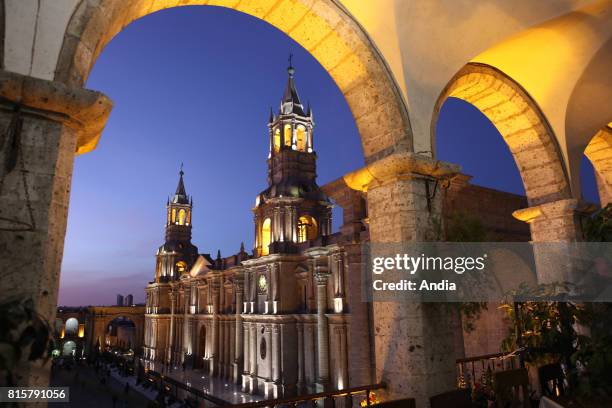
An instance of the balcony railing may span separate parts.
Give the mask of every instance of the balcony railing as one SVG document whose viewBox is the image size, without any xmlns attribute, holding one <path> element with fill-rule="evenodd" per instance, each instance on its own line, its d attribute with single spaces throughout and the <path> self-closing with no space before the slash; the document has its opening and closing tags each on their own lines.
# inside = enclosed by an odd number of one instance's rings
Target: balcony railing
<svg viewBox="0 0 612 408">
<path fill-rule="evenodd" d="M 187 392 L 193 396 L 196 401 L 200 400 L 205 402 L 205 406 L 217 407 L 217 406 L 238 408 L 257 407 L 266 407 L 271 408 L 284 407 L 297 407 L 305 403 L 312 403 L 316 406 L 335 407 L 337 399 L 343 398 L 351 401 L 349 406 L 353 406 L 353 397 L 357 397 L 366 404 L 361 406 L 372 406 L 370 397 L 373 390 L 378 390 L 384 388 L 384 384 L 374 384 L 340 390 L 317 393 L 294 397 L 274 399 L 255 402 L 237 404 L 233 404 L 182 383 L 170 377 L 162 375 L 150 369 L 147 374 L 151 381 L 158 382 L 160 387 L 166 390 L 169 395 L 173 395 L 177 400 L 179 397 L 179 389 Z M 323 405 L 326 400 L 327 404 Z"/>
<path fill-rule="evenodd" d="M 319 393 L 289 398 L 283 398 L 232 405 L 230 406 L 234 408 L 263 407 L 275 408 L 278 407 L 297 407 L 305 403 L 314 402 L 315 406 L 327 406 L 335 407 L 336 399 L 339 398 L 350 400 L 349 406 L 353 406 L 353 397 L 357 396 L 363 400 L 367 406 L 373 406 L 370 402 L 370 398 L 367 398 L 372 391 L 384 388 L 384 384 L 375 384 L 333 391 Z M 323 402 L 326 400 L 328 401 L 328 406 Z"/>
<path fill-rule="evenodd" d="M 460 359 L 456 360 L 457 374 L 457 382 L 458 388 L 468 388 L 473 389 L 476 384 L 485 384 L 487 376 L 492 375 L 493 372 L 521 368 L 521 361 L 520 354 L 515 351 L 510 353 L 500 353 L 490 354 Z"/>
</svg>

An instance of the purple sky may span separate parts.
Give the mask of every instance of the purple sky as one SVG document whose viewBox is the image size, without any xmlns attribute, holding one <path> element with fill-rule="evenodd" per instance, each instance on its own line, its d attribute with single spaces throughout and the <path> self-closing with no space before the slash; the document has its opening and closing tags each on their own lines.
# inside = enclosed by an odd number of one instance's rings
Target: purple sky
<svg viewBox="0 0 612 408">
<path fill-rule="evenodd" d="M 341 93 L 324 69 L 302 48 L 281 32 L 264 22 L 228 9 L 195 6 L 170 9 L 150 15 L 131 24 L 111 41 L 96 63 L 87 84 L 88 88 L 102 91 L 114 101 L 114 108 L 97 150 L 76 158 L 61 281 L 59 304 L 64 305 L 97 305 L 114 303 L 116 294 L 133 294 L 136 302 L 144 300 L 144 286 L 154 277 L 155 251 L 163 242 L 166 197 L 176 189 L 180 162 L 184 163 L 186 190 L 194 197 L 193 240 L 201 252 L 229 254 L 236 252 L 243 240 L 248 251 L 253 245 L 252 208 L 255 196 L 266 187 L 267 122 L 270 106 L 276 110 L 285 85 L 288 53 L 293 53 L 298 91 L 303 102 L 310 101 L 316 123 L 314 144 L 318 155 L 318 181 L 323 184 L 363 165 L 363 154 L 355 124 Z M 521 181 L 510 154 L 496 130 L 480 112 L 462 101 L 451 100 L 443 107 L 438 125 L 438 158 L 463 165 L 465 173 L 473 175 L 475 183 L 518 193 L 523 193 Z M 591 175 L 585 195 L 593 200 L 594 184 Z M 335 226 L 339 225 L 340 212 L 335 210 Z"/>
</svg>

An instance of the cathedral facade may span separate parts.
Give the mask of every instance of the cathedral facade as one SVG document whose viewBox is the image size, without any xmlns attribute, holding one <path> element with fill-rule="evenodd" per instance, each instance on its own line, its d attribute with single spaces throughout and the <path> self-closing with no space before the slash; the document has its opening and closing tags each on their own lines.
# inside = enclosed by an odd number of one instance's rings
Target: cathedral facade
<svg viewBox="0 0 612 408">
<path fill-rule="evenodd" d="M 314 123 L 312 110 L 301 103 L 294 81 L 294 68 L 289 66 L 287 83 L 277 115 L 271 111 L 269 121 L 268 186 L 256 198 L 253 210 L 255 242 L 252 254 L 248 254 L 242 246 L 237 254 L 224 258 L 201 254 L 191 242 L 193 201 L 186 193 L 182 170 L 175 194 L 168 200 L 165 243 L 158 249 L 155 278 L 146 288 L 146 304 L 144 354 L 146 359 L 204 369 L 212 375 L 228 379 L 242 386 L 243 391 L 272 398 L 300 393 L 344 388 L 370 383 L 372 375 L 369 314 L 360 292 L 361 242 L 368 237 L 364 201 L 359 193 L 335 182 L 321 188 L 316 181 L 316 154 L 314 144 Z M 344 224 L 340 232 L 332 233 L 332 204 L 330 196 L 344 208 Z"/>
</svg>

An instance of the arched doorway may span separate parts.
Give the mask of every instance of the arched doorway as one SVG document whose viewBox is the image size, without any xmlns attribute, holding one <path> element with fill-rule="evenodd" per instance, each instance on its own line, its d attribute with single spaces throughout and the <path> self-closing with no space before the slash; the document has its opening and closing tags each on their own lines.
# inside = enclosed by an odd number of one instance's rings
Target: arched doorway
<svg viewBox="0 0 612 408">
<path fill-rule="evenodd" d="M 138 343 L 136 325 L 129 317 L 121 316 L 114 318 L 108 322 L 105 329 L 104 342 L 107 349 L 114 350 L 124 353 L 125 352 L 133 352 Z"/>
<path fill-rule="evenodd" d="M 77 347 L 75 342 L 70 340 L 65 342 L 62 349 L 62 356 L 68 357 L 71 356 L 75 356 L 76 352 L 76 347 Z"/>
</svg>

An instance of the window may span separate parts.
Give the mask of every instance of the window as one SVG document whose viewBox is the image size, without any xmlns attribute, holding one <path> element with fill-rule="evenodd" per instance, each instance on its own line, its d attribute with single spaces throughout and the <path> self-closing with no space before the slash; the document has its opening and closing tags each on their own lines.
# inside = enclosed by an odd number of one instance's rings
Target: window
<svg viewBox="0 0 612 408">
<path fill-rule="evenodd" d="M 181 209 L 179 210 L 178 219 L 178 224 L 181 225 L 185 225 L 186 219 L 186 213 L 185 209 Z"/>
<path fill-rule="evenodd" d="M 180 261 L 176 263 L 176 269 L 179 274 L 186 272 L 187 266 L 187 265 L 184 261 Z"/>
<path fill-rule="evenodd" d="M 266 218 L 262 223 L 261 232 L 261 255 L 269 255 L 269 246 L 271 242 L 271 222 L 270 218 Z"/>
<path fill-rule="evenodd" d="M 304 126 L 300 125 L 297 127 L 296 136 L 297 150 L 300 151 L 306 151 L 306 141 L 307 135 Z"/>
<path fill-rule="evenodd" d="M 284 127 L 284 145 L 290 147 L 292 146 L 292 128 L 290 124 L 286 124 Z"/>
<path fill-rule="evenodd" d="M 274 133 L 274 152 L 279 152 L 280 150 L 281 142 L 281 138 L 280 129 L 277 128 Z"/>
<path fill-rule="evenodd" d="M 305 242 L 309 240 L 313 240 L 317 238 L 318 230 L 316 221 L 313 217 L 308 215 L 303 216 L 299 217 L 298 224 L 298 242 Z"/>
<path fill-rule="evenodd" d="M 176 210 L 174 207 L 172 210 L 172 217 L 171 222 L 174 223 L 176 222 Z"/>
</svg>

